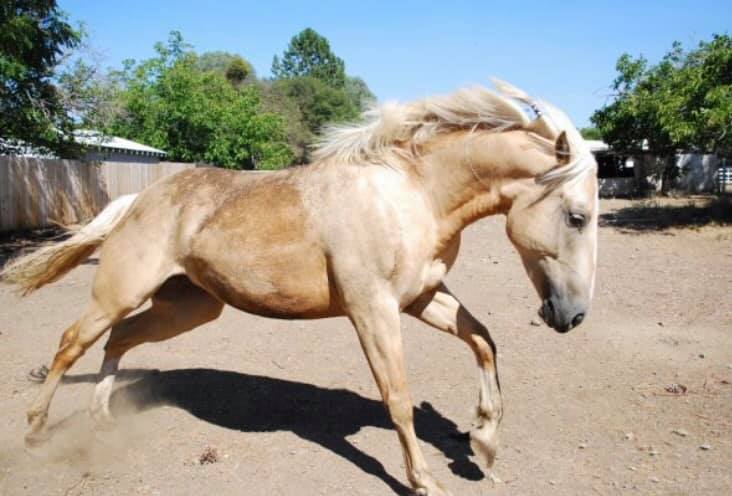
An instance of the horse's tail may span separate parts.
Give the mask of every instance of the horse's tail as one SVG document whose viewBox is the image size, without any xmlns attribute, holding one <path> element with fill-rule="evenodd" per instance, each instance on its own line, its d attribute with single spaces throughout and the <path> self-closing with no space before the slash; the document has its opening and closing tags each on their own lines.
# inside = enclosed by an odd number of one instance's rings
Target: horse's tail
<svg viewBox="0 0 732 496">
<path fill-rule="evenodd" d="M 22 294 L 26 295 L 47 284 L 57 280 L 86 259 L 102 244 L 109 234 L 129 210 L 137 195 L 131 194 L 122 196 L 111 202 L 91 222 L 80 228 L 68 239 L 56 243 L 48 244 L 27 255 L 13 260 L 6 265 L 0 273 L 0 279 L 8 283 L 17 285 Z"/>
</svg>

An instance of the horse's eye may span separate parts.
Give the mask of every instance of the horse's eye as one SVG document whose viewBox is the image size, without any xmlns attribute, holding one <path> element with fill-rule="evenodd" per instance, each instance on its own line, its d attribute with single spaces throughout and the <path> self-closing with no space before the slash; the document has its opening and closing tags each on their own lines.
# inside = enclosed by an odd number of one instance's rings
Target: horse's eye
<svg viewBox="0 0 732 496">
<path fill-rule="evenodd" d="M 567 217 L 568 223 L 571 227 L 578 229 L 582 229 L 586 224 L 587 221 L 585 215 L 578 213 L 574 213 L 570 212 Z"/>
</svg>

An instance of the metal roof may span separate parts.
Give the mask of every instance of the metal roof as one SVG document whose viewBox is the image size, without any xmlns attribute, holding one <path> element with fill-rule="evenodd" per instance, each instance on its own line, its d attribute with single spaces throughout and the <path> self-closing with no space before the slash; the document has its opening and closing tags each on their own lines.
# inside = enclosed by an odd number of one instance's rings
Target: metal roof
<svg viewBox="0 0 732 496">
<path fill-rule="evenodd" d="M 589 148 L 592 153 L 607 151 L 609 150 L 609 145 L 601 140 L 596 140 L 584 139 L 585 142 Z"/>
<path fill-rule="evenodd" d="M 85 130 L 74 131 L 74 140 L 81 145 L 98 147 L 107 149 L 111 149 L 130 152 L 133 154 L 138 154 L 160 156 L 162 157 L 168 155 L 164 151 L 139 143 L 126 139 L 114 136 L 107 136 L 97 131 Z"/>
</svg>

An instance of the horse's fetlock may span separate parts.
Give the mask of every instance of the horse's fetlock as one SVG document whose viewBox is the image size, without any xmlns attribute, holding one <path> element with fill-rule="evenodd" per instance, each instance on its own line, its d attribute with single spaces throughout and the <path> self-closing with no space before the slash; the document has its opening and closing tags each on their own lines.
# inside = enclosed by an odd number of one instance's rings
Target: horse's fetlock
<svg viewBox="0 0 732 496">
<path fill-rule="evenodd" d="M 26 412 L 27 423 L 32 426 L 38 424 L 44 424 L 47 418 L 47 411 L 42 408 L 38 407 L 33 407 Z"/>
<path fill-rule="evenodd" d="M 476 407 L 475 420 L 476 425 L 482 427 L 486 423 L 500 423 L 503 416 L 503 410 L 501 406 L 482 404 Z"/>
<path fill-rule="evenodd" d="M 436 496 L 449 496 L 450 494 L 432 475 L 430 471 L 426 469 L 412 469 L 408 475 L 409 480 L 414 488 L 415 495 Z"/>
</svg>

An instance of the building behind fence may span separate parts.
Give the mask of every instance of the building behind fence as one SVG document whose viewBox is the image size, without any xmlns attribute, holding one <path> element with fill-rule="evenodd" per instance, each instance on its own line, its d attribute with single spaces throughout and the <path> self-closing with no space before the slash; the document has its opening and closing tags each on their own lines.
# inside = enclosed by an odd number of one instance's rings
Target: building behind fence
<svg viewBox="0 0 732 496">
<path fill-rule="evenodd" d="M 185 169 L 195 168 L 197 164 L 168 162 L 150 163 L 118 162 L 94 162 L 71 160 L 44 159 L 16 156 L 0 156 L 0 231 L 6 231 L 46 227 L 54 223 L 73 224 L 86 221 L 97 213 L 110 201 L 124 194 L 137 193 L 160 178 Z"/>
<path fill-rule="evenodd" d="M 661 192 L 660 175 L 666 164 L 667 158 L 649 154 L 626 156 L 608 149 L 594 152 L 599 166 L 598 174 L 600 189 L 600 195 L 606 197 L 631 196 L 643 193 Z M 674 158 L 679 175 L 672 182 L 671 189 L 682 194 L 721 193 L 732 191 L 732 161 L 713 154 L 679 153 Z"/>
</svg>

